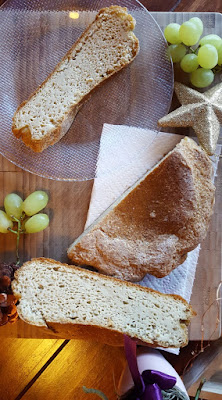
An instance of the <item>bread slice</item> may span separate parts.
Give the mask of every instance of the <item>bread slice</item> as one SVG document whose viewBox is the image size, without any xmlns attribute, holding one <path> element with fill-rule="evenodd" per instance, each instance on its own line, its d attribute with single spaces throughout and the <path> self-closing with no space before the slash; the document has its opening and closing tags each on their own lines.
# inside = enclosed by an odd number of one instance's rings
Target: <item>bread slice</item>
<svg viewBox="0 0 222 400">
<path fill-rule="evenodd" d="M 21 138 L 26 145 L 36 152 L 40 152 L 49 146 L 57 142 L 65 135 L 72 123 L 80 107 L 94 89 L 112 75 L 130 63 L 135 57 L 139 50 L 139 42 L 133 32 L 135 25 L 135 20 L 127 11 L 127 9 L 117 6 L 112 6 L 100 10 L 95 19 L 56 67 L 52 73 L 44 82 L 29 98 L 29 99 L 20 105 L 14 115 L 12 130 L 14 134 L 17 138 Z"/>
<path fill-rule="evenodd" d="M 214 193 L 215 189 L 211 179 L 212 175 L 212 163 L 206 154 L 193 140 L 186 137 L 155 167 L 138 181 L 109 207 L 93 224 L 81 234 L 68 249 L 68 257 L 76 264 L 93 266 L 100 272 L 122 279 L 132 281 L 139 281 L 148 273 L 160 278 L 168 274 L 185 260 L 186 253 L 194 249 L 202 240 L 207 232 L 214 202 Z"/>
<path fill-rule="evenodd" d="M 50 259 L 39 258 L 27 262 L 16 272 L 15 279 L 12 283 L 13 294 L 20 300 L 17 308 L 19 316 L 27 323 L 51 329 L 54 333 L 65 338 L 79 338 L 105 342 L 115 345 L 123 345 L 123 333 L 144 343 L 166 347 L 181 347 L 187 343 L 187 327 L 194 312 L 184 299 L 175 295 L 165 295 L 144 287 L 112 278 L 80 268 L 60 263 Z"/>
</svg>

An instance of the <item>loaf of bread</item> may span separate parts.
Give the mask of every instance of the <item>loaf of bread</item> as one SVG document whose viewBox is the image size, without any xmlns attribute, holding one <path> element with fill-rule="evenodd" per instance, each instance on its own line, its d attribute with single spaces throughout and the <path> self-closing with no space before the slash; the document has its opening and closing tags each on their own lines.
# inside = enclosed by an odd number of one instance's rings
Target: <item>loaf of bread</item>
<svg viewBox="0 0 222 400">
<path fill-rule="evenodd" d="M 15 279 L 12 283 L 13 292 L 19 301 L 17 308 L 19 316 L 27 323 L 49 329 L 55 334 L 64 338 L 75 338 L 92 340 L 117 345 L 123 345 L 123 333 L 141 342 L 155 346 L 172 347 L 180 347 L 187 344 L 187 326 L 195 313 L 186 301 L 177 295 L 166 295 L 138 285 L 122 281 L 80 268 L 63 264 L 50 259 L 38 258 L 25 263 L 15 274 Z"/>
<path fill-rule="evenodd" d="M 212 163 L 206 154 L 193 140 L 186 137 L 155 167 L 138 181 L 119 198 L 88 228 L 74 242 L 68 249 L 68 257 L 76 264 L 93 266 L 100 272 L 122 279 L 130 281 L 139 281 L 148 273 L 160 278 L 168 274 L 185 260 L 187 252 L 193 250 L 203 239 L 206 235 L 213 207 L 215 187 L 212 183 Z"/>
<path fill-rule="evenodd" d="M 94 89 L 112 75 L 130 63 L 134 59 L 138 52 L 139 48 L 139 44 L 138 40 L 132 31 L 135 26 L 135 20 L 127 11 L 127 9 L 117 6 L 112 6 L 100 10 L 95 19 L 56 67 L 49 77 L 44 82 L 29 98 L 29 99 L 20 105 L 14 115 L 12 130 L 14 134 L 17 138 L 21 138 L 26 145 L 36 152 L 40 152 L 49 146 L 57 142 L 65 135 L 72 123 L 80 107 Z"/>
</svg>

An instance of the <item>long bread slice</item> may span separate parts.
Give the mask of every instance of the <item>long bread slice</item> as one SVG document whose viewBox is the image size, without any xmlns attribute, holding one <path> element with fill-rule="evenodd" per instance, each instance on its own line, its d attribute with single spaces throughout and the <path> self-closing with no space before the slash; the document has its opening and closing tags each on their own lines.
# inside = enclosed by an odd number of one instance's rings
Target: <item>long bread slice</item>
<svg viewBox="0 0 222 400">
<path fill-rule="evenodd" d="M 195 313 L 186 301 L 179 296 L 173 295 L 166 295 L 144 287 L 112 278 L 80 268 L 60 263 L 49 259 L 41 258 L 31 260 L 23 265 L 15 274 L 15 279 L 12 283 L 13 292 L 19 301 L 17 308 L 20 317 L 28 323 L 49 329 L 55 334 L 64 338 L 78 338 L 104 342 L 114 345 L 123 345 L 123 333 L 141 342 L 155 346 L 172 347 L 180 347 L 186 345 L 188 339 L 187 334 L 187 326 Z"/>
<path fill-rule="evenodd" d="M 52 73 L 34 93 L 29 98 L 29 99 L 20 105 L 14 115 L 12 130 L 14 134 L 17 138 L 21 138 L 26 145 L 36 152 L 40 152 L 49 146 L 57 142 L 66 134 L 83 102 L 86 100 L 94 89 L 108 78 L 132 62 L 139 50 L 139 42 L 133 32 L 135 25 L 135 19 L 128 13 L 125 7 L 113 6 L 100 10 L 95 19 L 56 67 Z"/>
</svg>

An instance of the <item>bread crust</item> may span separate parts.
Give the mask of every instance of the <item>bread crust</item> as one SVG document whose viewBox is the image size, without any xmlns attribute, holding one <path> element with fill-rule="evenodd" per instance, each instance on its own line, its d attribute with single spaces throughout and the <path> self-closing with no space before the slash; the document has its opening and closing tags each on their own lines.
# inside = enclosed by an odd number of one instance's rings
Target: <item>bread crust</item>
<svg viewBox="0 0 222 400">
<path fill-rule="evenodd" d="M 68 249 L 68 257 L 76 264 L 93 266 L 100 272 L 126 280 L 133 281 L 139 281 L 148 273 L 160 278 L 165 276 L 184 261 L 187 253 L 195 248 L 203 239 L 206 235 L 213 209 L 215 188 L 211 180 L 212 172 L 212 164 L 205 152 L 191 139 L 184 138 L 175 148 L 172 152 L 122 196 L 87 229 L 83 233 Z"/>
<path fill-rule="evenodd" d="M 29 102 L 32 97 L 48 82 L 53 75 L 60 67 L 63 62 L 70 57 L 72 53 L 78 45 L 87 34 L 91 28 L 94 23 L 99 19 L 100 15 L 109 10 L 114 13 L 119 13 L 123 12 L 127 13 L 127 9 L 119 6 L 112 6 L 110 7 L 104 8 L 99 11 L 94 20 L 86 29 L 61 60 L 56 66 L 49 76 L 45 80 L 29 97 L 28 99 L 20 104 L 15 113 L 12 120 L 12 131 L 15 136 L 23 141 L 27 147 L 31 148 L 35 152 L 41 152 L 48 147 L 56 143 L 66 134 L 73 122 L 73 121 L 82 105 L 91 97 L 94 91 L 98 88 L 108 79 L 113 75 L 123 69 L 126 65 L 122 65 L 118 67 L 106 77 L 102 81 L 102 82 L 94 87 L 91 92 L 84 96 L 78 104 L 71 106 L 68 113 L 64 114 L 63 119 L 59 121 L 55 127 L 45 135 L 44 135 L 43 139 L 36 140 L 32 138 L 32 134 L 29 126 L 25 126 L 20 129 L 16 127 L 15 117 L 18 112 L 25 104 Z M 133 57 L 127 65 L 130 64 L 135 58 L 139 50 L 139 42 L 135 35 L 132 33 L 135 39 L 134 44 L 133 53 Z M 131 27 L 133 30 L 134 26 L 133 17 L 129 14 L 127 14 L 130 22 L 131 20 L 133 25 Z"/>
<path fill-rule="evenodd" d="M 50 330 L 50 334 L 54 335 L 57 337 L 65 339 L 83 339 L 89 341 L 94 341 L 104 343 L 108 345 L 120 347 L 124 346 L 124 334 L 112 329 L 108 329 L 97 326 L 86 325 L 76 324 L 64 324 L 46 321 L 47 328 L 43 327 L 44 331 Z M 140 340 L 136 337 L 131 337 L 138 345 L 147 346 L 155 348 L 158 347 L 167 348 L 164 342 L 160 341 L 144 342 Z M 185 347 L 188 343 L 187 327 L 185 323 L 183 328 L 184 334 L 183 342 L 179 347 Z M 171 348 L 179 348 L 176 346 L 170 345 Z"/>
<path fill-rule="evenodd" d="M 54 322 L 44 319 L 45 325 L 35 324 L 45 330 L 50 330 L 50 334 L 67 339 L 78 339 L 91 340 L 101 342 L 115 346 L 124 346 L 123 337 L 123 333 L 116 330 L 110 326 L 106 328 L 95 325 L 85 324 Z M 144 292 L 150 292 L 159 294 L 162 298 L 166 298 L 170 297 L 180 301 L 184 304 L 189 315 L 186 321 L 181 322 L 181 327 L 184 332 L 183 342 L 180 346 L 185 346 L 188 340 L 187 333 L 187 326 L 189 323 L 191 318 L 195 316 L 196 314 L 192 308 L 181 296 L 173 294 L 172 295 L 159 293 L 158 291 L 128 282 L 111 277 L 102 275 L 102 279 L 117 283 L 122 287 L 126 286 Z M 14 295 L 18 301 L 22 298 L 21 293 L 18 292 L 17 285 L 21 271 L 28 266 L 34 263 L 43 262 L 45 264 L 61 266 L 70 270 L 78 271 L 82 274 L 83 270 L 81 267 L 77 267 L 59 262 L 49 258 L 40 257 L 42 258 L 35 258 L 23 264 L 21 268 L 15 272 L 15 278 L 12 282 L 12 289 Z M 166 347 L 164 342 L 158 341 L 143 342 L 135 336 L 136 337 L 131 337 L 138 342 L 138 344 L 153 346 L 154 347 L 159 346 Z M 23 313 L 18 303 L 17 308 L 20 318 L 24 320 L 25 322 L 30 323 L 29 319 Z M 95 275 L 98 279 L 101 275 L 96 272 L 84 270 L 84 273 L 88 273 L 90 275 Z"/>
</svg>

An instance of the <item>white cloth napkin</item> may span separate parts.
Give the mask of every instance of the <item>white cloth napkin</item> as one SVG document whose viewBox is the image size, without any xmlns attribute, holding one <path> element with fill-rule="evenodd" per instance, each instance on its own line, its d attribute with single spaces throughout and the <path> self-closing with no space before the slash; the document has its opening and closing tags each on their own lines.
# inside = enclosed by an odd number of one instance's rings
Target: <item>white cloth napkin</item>
<svg viewBox="0 0 222 400">
<path fill-rule="evenodd" d="M 162 132 L 157 132 L 133 127 L 105 124 L 102 131 L 99 154 L 97 164 L 97 172 L 92 191 L 90 204 L 85 228 L 92 224 L 124 191 L 135 183 L 146 171 L 150 169 L 168 153 L 181 140 L 183 136 Z M 191 295 L 200 248 L 199 246 L 188 254 L 186 261 L 164 278 L 157 278 L 151 275 L 147 274 L 140 283 L 141 285 L 155 289 L 163 293 L 178 294 L 185 298 L 189 303 Z M 216 161 L 214 167 L 216 172 L 217 165 Z"/>
</svg>

